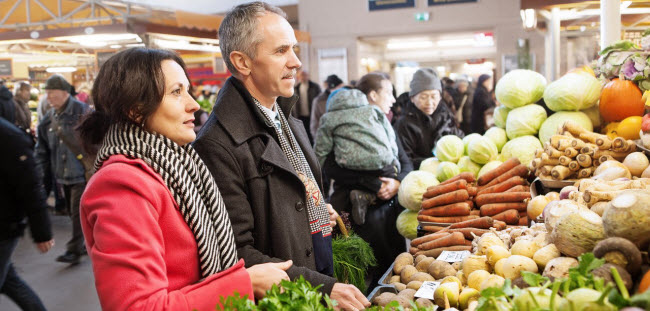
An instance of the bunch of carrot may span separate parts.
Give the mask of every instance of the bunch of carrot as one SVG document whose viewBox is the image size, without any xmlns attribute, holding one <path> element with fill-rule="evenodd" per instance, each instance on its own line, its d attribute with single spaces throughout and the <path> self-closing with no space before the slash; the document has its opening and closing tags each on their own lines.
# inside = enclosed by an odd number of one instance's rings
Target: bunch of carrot
<svg viewBox="0 0 650 311">
<path fill-rule="evenodd" d="M 535 175 L 543 179 L 552 179 L 557 180 L 590 178 L 599 164 L 609 160 L 616 160 L 621 161 L 630 153 L 636 151 L 636 144 L 631 140 L 626 140 L 620 136 L 611 140 L 608 136 L 588 131 L 573 121 L 566 121 L 558 130 L 557 134 L 552 136 L 549 141 L 544 143 L 544 148 L 536 151 L 535 158 L 531 163 L 531 169 Z"/>
</svg>

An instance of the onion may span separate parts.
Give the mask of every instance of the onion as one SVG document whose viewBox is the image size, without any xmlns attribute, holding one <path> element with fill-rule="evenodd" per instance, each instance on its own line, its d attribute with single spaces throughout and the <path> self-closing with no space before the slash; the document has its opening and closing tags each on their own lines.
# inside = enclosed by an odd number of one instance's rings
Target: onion
<svg viewBox="0 0 650 311">
<path fill-rule="evenodd" d="M 563 188 L 562 188 L 560 192 L 559 199 L 562 200 L 569 199 L 569 195 L 572 191 L 576 191 L 580 190 L 576 187 L 574 186 L 567 186 Z"/>
<path fill-rule="evenodd" d="M 624 159 L 623 164 L 628 168 L 630 172 L 633 176 L 640 177 L 645 169 L 650 165 L 650 162 L 646 156 L 646 155 L 641 152 L 632 152 Z"/>
<path fill-rule="evenodd" d="M 532 220 L 537 219 L 538 216 L 543 212 L 545 208 L 551 200 L 545 196 L 540 195 L 535 197 L 528 202 L 527 208 L 527 212 L 528 218 Z"/>
<path fill-rule="evenodd" d="M 557 192 L 551 191 L 553 192 L 550 192 L 545 195 L 549 200 L 550 201 L 556 200 L 560 200 L 560 196 L 558 192 Z"/>
</svg>

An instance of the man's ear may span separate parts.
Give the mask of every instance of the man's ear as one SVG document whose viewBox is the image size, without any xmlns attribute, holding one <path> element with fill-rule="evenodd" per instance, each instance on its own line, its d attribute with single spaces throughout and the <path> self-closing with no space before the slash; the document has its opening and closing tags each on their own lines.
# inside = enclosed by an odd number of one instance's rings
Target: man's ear
<svg viewBox="0 0 650 311">
<path fill-rule="evenodd" d="M 238 73 L 244 76 L 248 76 L 250 74 L 252 66 L 252 60 L 245 54 L 239 51 L 234 51 L 230 53 L 230 61 L 234 66 Z"/>
</svg>

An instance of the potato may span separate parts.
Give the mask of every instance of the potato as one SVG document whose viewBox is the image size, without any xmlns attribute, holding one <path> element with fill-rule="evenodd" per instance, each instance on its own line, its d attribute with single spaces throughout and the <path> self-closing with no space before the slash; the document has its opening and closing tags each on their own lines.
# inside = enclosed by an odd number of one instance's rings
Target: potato
<svg viewBox="0 0 650 311">
<path fill-rule="evenodd" d="M 523 239 L 515 242 L 512 246 L 510 250 L 511 255 L 519 255 L 527 257 L 531 259 L 534 255 L 536 251 L 540 249 L 541 247 L 531 240 L 523 240 Z"/>
<path fill-rule="evenodd" d="M 503 277 L 503 268 L 507 258 L 504 258 L 500 260 L 494 265 L 494 273 L 498 275 Z"/>
<path fill-rule="evenodd" d="M 471 273 L 468 277 L 467 281 L 467 285 L 471 288 L 478 290 L 480 290 L 482 282 L 486 279 L 491 275 L 490 273 L 484 270 L 476 270 Z"/>
<path fill-rule="evenodd" d="M 540 249 L 534 254 L 533 259 L 538 266 L 539 270 L 543 270 L 547 264 L 551 259 L 556 258 L 561 256 L 560 252 L 554 244 L 550 244 Z"/>
<path fill-rule="evenodd" d="M 418 272 L 416 268 L 414 266 L 410 265 L 407 265 L 403 267 L 400 274 L 400 278 L 402 283 L 406 283 L 410 282 L 411 278 L 414 274 Z"/>
<path fill-rule="evenodd" d="M 463 262 L 458 261 L 460 262 L 455 262 L 451 264 L 454 269 L 456 270 L 460 270 L 461 268 L 461 263 Z"/>
<path fill-rule="evenodd" d="M 539 272 L 538 271 L 538 267 L 536 263 L 531 258 L 519 255 L 512 255 L 506 259 L 503 268 L 503 276 L 511 280 L 515 279 L 521 276 L 521 271 L 527 271 L 535 273 Z"/>
<path fill-rule="evenodd" d="M 426 258 L 430 258 L 424 255 L 419 255 L 415 258 L 414 263 L 417 267 L 417 264 L 421 261 Z"/>
<path fill-rule="evenodd" d="M 447 276 L 455 275 L 456 274 L 456 270 L 447 262 L 438 260 L 434 260 L 430 265 L 427 270 L 429 274 L 435 278 L 436 280 L 441 279 Z"/>
<path fill-rule="evenodd" d="M 458 300 L 460 292 L 460 289 L 457 282 L 449 282 L 440 285 L 434 292 L 434 301 L 439 307 L 444 308 L 445 306 L 444 299 L 444 295 L 446 295 L 451 307 L 458 307 Z"/>
<path fill-rule="evenodd" d="M 432 257 L 425 257 L 427 258 L 423 259 L 419 262 L 416 265 L 417 270 L 423 272 L 427 272 L 427 270 L 429 266 L 435 259 Z"/>
<path fill-rule="evenodd" d="M 417 291 L 417 290 L 409 288 L 408 288 L 399 292 L 398 296 L 401 296 L 406 298 L 409 300 L 414 300 L 414 296 Z"/>
<path fill-rule="evenodd" d="M 505 282 L 504 278 L 498 275 L 493 274 L 489 276 L 481 283 L 481 291 L 487 288 L 494 287 L 496 287 L 501 288 Z"/>
<path fill-rule="evenodd" d="M 435 281 L 435 278 L 434 278 L 429 274 L 425 272 L 417 272 L 411 277 L 410 281 L 419 281 L 423 282 L 428 281 Z"/>
<path fill-rule="evenodd" d="M 415 301 L 418 306 L 422 308 L 432 308 L 434 305 L 432 301 L 428 299 L 424 298 L 419 298 L 415 300 Z"/>
<path fill-rule="evenodd" d="M 398 283 L 396 282 L 401 282 L 401 280 L 400 275 L 393 275 L 390 279 L 388 283 L 391 284 Z"/>
<path fill-rule="evenodd" d="M 423 282 L 421 281 L 410 281 L 406 286 L 407 289 L 412 289 L 417 290 L 421 287 Z"/>
<path fill-rule="evenodd" d="M 462 265 L 462 270 L 467 278 L 473 271 L 480 270 L 485 270 L 489 272 L 491 271 L 491 267 L 489 265 L 487 261 L 487 257 L 484 255 L 482 256 L 470 255 L 463 260 Z"/>
<path fill-rule="evenodd" d="M 459 297 L 459 306 L 461 310 L 464 310 L 468 308 L 470 302 L 474 300 L 478 300 L 480 297 L 480 293 L 477 289 L 467 287 L 462 290 Z"/>
<path fill-rule="evenodd" d="M 402 269 L 406 266 L 414 264 L 414 260 L 413 256 L 409 253 L 408 252 L 404 252 L 397 256 L 394 263 L 394 267 L 393 270 L 395 274 L 401 274 Z"/>
<path fill-rule="evenodd" d="M 399 304 L 401 306 L 404 308 L 410 308 L 411 304 L 411 300 L 410 300 L 405 297 L 401 296 L 397 296 L 394 300 L 395 302 L 396 300 Z"/>
<path fill-rule="evenodd" d="M 388 292 L 384 292 L 378 296 L 373 299 L 373 304 L 383 307 L 385 306 L 395 299 L 398 296 L 394 293 Z"/>
<path fill-rule="evenodd" d="M 489 264 L 493 267 L 500 259 L 509 257 L 512 254 L 504 247 L 499 245 L 496 245 L 489 247 L 486 252 L 487 259 Z"/>
<path fill-rule="evenodd" d="M 405 284 L 401 283 L 397 282 L 399 283 L 395 283 L 391 284 L 396 287 L 395 288 L 399 291 L 401 291 L 407 288 L 407 286 Z"/>
</svg>

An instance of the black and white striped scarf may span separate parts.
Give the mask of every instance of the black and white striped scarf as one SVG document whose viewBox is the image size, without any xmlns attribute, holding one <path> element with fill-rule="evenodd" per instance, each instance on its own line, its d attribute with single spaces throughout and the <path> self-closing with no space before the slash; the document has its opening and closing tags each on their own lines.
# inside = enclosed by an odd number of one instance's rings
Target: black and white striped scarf
<svg viewBox="0 0 650 311">
<path fill-rule="evenodd" d="M 281 131 L 277 126 L 273 126 L 280 143 L 281 148 L 299 177 L 305 186 L 306 194 L 306 201 L 308 209 L 308 216 L 310 225 L 311 235 L 321 233 L 323 237 L 331 236 L 332 230 L 330 226 L 329 215 L 322 194 L 309 165 L 305 158 L 303 153 L 296 140 L 280 107 L 276 103 L 277 115 L 280 121 Z M 275 123 L 255 98 L 254 100 L 256 105 L 270 124 L 275 124 Z"/>
<path fill-rule="evenodd" d="M 123 155 L 133 158 L 141 159 L 160 175 L 173 196 L 185 221 L 192 231 L 197 242 L 201 273 L 203 278 L 233 266 L 237 261 L 237 255 L 232 227 L 221 195 L 208 169 L 190 144 L 179 146 L 168 138 L 162 135 L 149 133 L 137 125 L 115 125 L 111 126 L 98 153 L 95 166 L 98 170 L 111 155 Z"/>
</svg>

